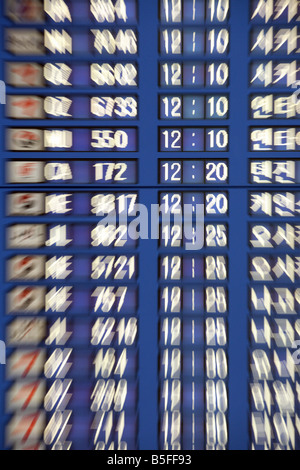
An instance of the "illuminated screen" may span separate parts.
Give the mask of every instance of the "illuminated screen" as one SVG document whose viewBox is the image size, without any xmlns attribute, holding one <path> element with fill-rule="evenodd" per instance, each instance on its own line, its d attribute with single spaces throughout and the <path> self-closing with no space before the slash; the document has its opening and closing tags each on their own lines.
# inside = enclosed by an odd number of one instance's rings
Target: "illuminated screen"
<svg viewBox="0 0 300 470">
<path fill-rule="evenodd" d="M 2 0 L 0 24 L 0 197 L 1 249 L 0 288 L 0 450 L 99 450 L 116 451 L 151 451 L 144 464 L 190 464 L 197 450 L 300 450 L 300 31 L 300 0 Z"/>
</svg>

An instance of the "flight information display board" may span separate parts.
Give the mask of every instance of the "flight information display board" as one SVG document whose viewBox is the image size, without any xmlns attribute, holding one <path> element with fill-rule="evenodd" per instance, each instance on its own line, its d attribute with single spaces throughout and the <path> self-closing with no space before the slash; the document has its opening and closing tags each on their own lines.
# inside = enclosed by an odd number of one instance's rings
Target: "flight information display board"
<svg viewBox="0 0 300 470">
<path fill-rule="evenodd" d="M 2 2 L 0 24 L 0 133 L 1 264 L 0 273 L 0 448 L 4 450 L 47 450 L 174 451 L 227 450 L 300 450 L 300 91 L 300 0 L 9 0 Z"/>
</svg>

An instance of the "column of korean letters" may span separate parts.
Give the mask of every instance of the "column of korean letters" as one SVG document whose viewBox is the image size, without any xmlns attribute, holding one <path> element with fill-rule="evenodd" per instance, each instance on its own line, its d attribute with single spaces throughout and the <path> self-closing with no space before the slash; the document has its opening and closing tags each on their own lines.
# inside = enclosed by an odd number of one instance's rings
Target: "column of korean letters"
<svg viewBox="0 0 300 470">
<path fill-rule="evenodd" d="M 255 450 L 299 450 L 299 376 L 300 292 L 299 288 L 300 266 L 299 248 L 300 238 L 300 169 L 298 156 L 299 146 L 299 129 L 297 125 L 299 117 L 299 60 L 300 46 L 299 37 L 300 3 L 295 0 L 252 0 L 251 5 L 251 20 L 250 47 L 251 51 L 249 113 L 253 123 L 250 130 L 250 149 L 252 153 L 249 164 L 251 189 L 249 193 L 250 237 L 249 267 L 250 345 L 249 355 L 250 373 L 249 391 L 250 403 L 250 447 Z"/>
</svg>

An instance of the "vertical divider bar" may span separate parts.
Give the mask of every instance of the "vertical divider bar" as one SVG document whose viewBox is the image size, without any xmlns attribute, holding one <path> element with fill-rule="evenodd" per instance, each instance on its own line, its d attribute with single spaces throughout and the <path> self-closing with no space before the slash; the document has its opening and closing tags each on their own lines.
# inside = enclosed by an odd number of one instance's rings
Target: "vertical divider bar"
<svg viewBox="0 0 300 470">
<path fill-rule="evenodd" d="M 0 249 L 1 253 L 0 264 L 0 286 L 1 284 L 0 295 L 1 300 L 0 305 L 0 340 L 5 341 L 6 332 L 5 303 L 4 283 L 5 277 L 5 263 L 4 259 L 5 241 L 5 234 L 4 219 L 5 213 L 4 190 L 4 170 L 5 166 L 4 157 L 4 135 L 5 137 L 3 126 L 0 126 L 0 170 L 2 174 L 0 174 L 0 218 L 1 222 L 0 237 Z M 0 449 L 4 449 L 4 439 L 5 415 L 4 411 L 5 389 L 5 365 L 0 365 Z M 0 80 L 5 80 L 4 73 L 4 63 L 2 55 L 2 51 L 4 50 L 4 1 L 0 8 Z M 3 122 L 5 114 L 5 104 L 0 104 L 0 122 Z"/>
<path fill-rule="evenodd" d="M 149 217 L 149 240 L 140 240 L 139 277 L 140 281 L 139 286 L 139 449 L 144 450 L 158 450 L 158 305 L 157 282 L 157 264 L 158 240 L 150 240 L 151 226 Z M 142 53 L 139 58 L 140 123 L 139 136 L 139 182 L 141 186 L 158 185 L 157 177 L 158 173 L 157 167 L 158 99 L 157 91 L 158 87 L 158 0 L 147 1 L 139 0 L 139 49 Z M 157 191 L 153 189 L 140 189 L 140 202 L 148 207 L 149 215 L 151 212 L 151 204 L 157 204 Z"/>
<path fill-rule="evenodd" d="M 248 38 L 249 0 L 231 0 L 231 25 L 230 36 L 231 42 L 230 65 L 230 205 L 229 232 L 229 450 L 248 450 L 248 444 L 248 355 L 247 351 L 248 337 L 247 273 L 248 275 L 247 253 L 248 235 L 246 218 L 248 206 L 246 189 L 242 189 L 248 182 L 248 163 L 247 159 L 248 131 L 247 127 L 248 93 L 248 72 L 247 68 L 248 46 Z"/>
</svg>

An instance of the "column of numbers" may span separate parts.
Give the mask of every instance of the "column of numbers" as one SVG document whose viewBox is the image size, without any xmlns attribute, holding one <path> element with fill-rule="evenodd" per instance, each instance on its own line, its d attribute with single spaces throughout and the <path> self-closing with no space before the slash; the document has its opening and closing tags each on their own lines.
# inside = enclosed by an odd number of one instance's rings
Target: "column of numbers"
<svg viewBox="0 0 300 470">
<path fill-rule="evenodd" d="M 228 401 L 227 382 L 228 376 L 227 335 L 228 295 L 227 289 L 228 263 L 226 253 L 228 245 L 228 229 L 227 218 L 229 211 L 228 195 L 226 191 L 201 191 L 195 186 L 220 184 L 226 186 L 229 182 L 229 160 L 209 160 L 206 153 L 206 160 L 188 158 L 174 159 L 159 159 L 159 184 L 172 185 L 172 192 L 166 190 L 158 195 L 161 209 L 159 273 L 160 285 L 160 389 L 159 393 L 160 419 L 160 445 L 162 449 L 207 450 L 226 449 L 228 441 L 227 421 Z M 160 85 L 165 91 L 160 95 L 159 118 L 164 121 L 181 121 L 181 127 L 160 127 L 159 152 L 228 152 L 230 143 L 228 130 L 224 124 L 229 117 L 229 97 L 226 89 L 229 83 L 229 65 L 227 58 L 230 49 L 229 10 L 229 1 L 210 1 L 188 0 L 171 2 L 161 0 L 160 5 Z M 221 120 L 219 127 L 200 126 L 203 120 Z M 194 193 L 180 190 L 182 184 L 194 185 Z"/>
<path fill-rule="evenodd" d="M 227 388 L 228 369 L 227 358 L 227 320 L 228 310 L 227 285 L 228 260 L 225 252 L 228 242 L 228 227 L 226 219 L 229 209 L 227 192 L 196 191 L 192 193 L 177 191 L 173 188 L 173 192 L 161 192 L 159 201 L 162 209 L 162 217 L 160 233 L 160 398 L 160 444 L 162 449 L 226 449 L 228 441 L 227 420 L 228 401 Z M 164 1 L 160 1 L 160 85 L 166 93 L 160 95 L 160 120 L 175 120 L 190 124 L 190 127 L 171 128 L 161 127 L 159 151 L 164 152 L 208 152 L 229 151 L 229 136 L 227 128 L 195 127 L 194 123 L 201 124 L 201 120 L 225 120 L 229 118 L 229 99 L 226 90 L 229 83 L 229 65 L 226 59 L 230 48 L 230 34 L 228 25 L 229 1 Z M 183 184 L 198 185 L 229 184 L 229 161 L 180 159 L 172 160 L 160 159 L 160 183 L 179 187 Z M 198 234 L 201 223 L 197 217 L 203 210 L 202 237 Z M 181 93 L 197 89 L 194 95 Z M 212 95 L 211 89 L 218 91 Z"/>
</svg>

